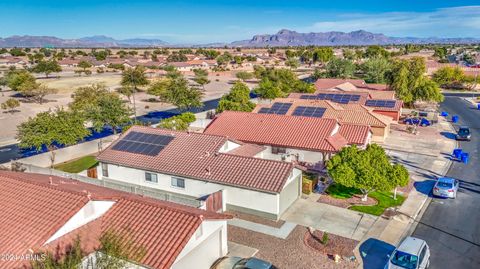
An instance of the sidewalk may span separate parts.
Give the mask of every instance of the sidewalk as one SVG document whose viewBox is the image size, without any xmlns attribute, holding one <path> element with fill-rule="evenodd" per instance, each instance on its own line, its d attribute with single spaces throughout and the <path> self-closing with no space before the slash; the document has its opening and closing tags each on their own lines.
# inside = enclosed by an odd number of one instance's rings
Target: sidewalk
<svg viewBox="0 0 480 269">
<path fill-rule="evenodd" d="M 355 255 L 360 258 L 359 262 L 365 261 L 369 259 L 374 259 L 373 265 L 370 260 L 368 268 L 374 268 L 374 264 L 380 265 L 386 258 L 386 254 L 385 250 L 390 250 L 400 242 L 411 230 L 412 226 L 424 205 L 430 200 L 429 194 L 434 183 L 434 179 L 447 173 L 451 163 L 449 156 L 458 143 L 451 137 L 455 132 L 451 124 L 441 117 L 438 124 L 433 127 L 420 128 L 420 134 L 416 136 L 402 132 L 395 129 L 387 139 L 384 147 L 392 159 L 406 166 L 410 173 L 412 180 L 414 180 L 414 187 L 406 200 L 398 210 L 398 214 L 390 220 L 380 218 L 372 227 L 362 240 L 355 252 Z M 358 268 L 367 268 L 361 264 Z M 380 253 L 384 253 L 383 257 Z"/>
</svg>

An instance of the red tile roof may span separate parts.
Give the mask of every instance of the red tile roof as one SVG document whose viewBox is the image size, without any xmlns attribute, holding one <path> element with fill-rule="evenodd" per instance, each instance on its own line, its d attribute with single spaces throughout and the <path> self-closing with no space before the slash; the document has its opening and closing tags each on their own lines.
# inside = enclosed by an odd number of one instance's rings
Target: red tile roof
<svg viewBox="0 0 480 269">
<path fill-rule="evenodd" d="M 236 148 L 229 152 L 231 154 L 242 156 L 253 157 L 259 153 L 265 150 L 265 147 L 253 144 L 244 144 L 237 148 Z"/>
<path fill-rule="evenodd" d="M 261 114 L 242 112 L 225 111 L 216 117 L 205 130 L 206 134 L 224 135 L 244 142 L 265 145 L 270 145 L 291 148 L 306 149 L 304 150 L 327 152 L 336 152 L 349 143 L 340 135 L 332 135 L 338 124 L 336 120 L 332 119 L 317 118 L 290 116 L 270 114 Z"/>
<path fill-rule="evenodd" d="M 350 83 L 357 87 L 364 86 L 366 84 L 364 80 L 358 79 L 338 79 L 326 78 L 322 79 L 323 78 L 319 79 L 315 82 L 315 88 L 318 90 L 328 90 L 345 83 Z"/>
<path fill-rule="evenodd" d="M 225 136 L 178 132 L 155 128 L 135 126 L 128 130 L 152 134 L 171 135 L 175 137 L 157 156 L 151 156 L 113 150 L 112 148 L 121 138 L 114 143 L 97 157 L 99 161 L 145 170 L 221 184 L 273 193 L 279 193 L 282 189 L 294 167 L 291 163 L 235 155 L 234 152 L 219 153 L 220 149 L 228 140 Z"/>
<path fill-rule="evenodd" d="M 291 105 L 289 109 L 285 115 L 292 115 L 295 110 L 298 106 L 306 106 L 327 108 L 322 118 L 335 119 L 341 123 L 345 123 L 361 125 L 366 125 L 378 127 L 386 127 L 391 122 L 391 118 L 372 112 L 374 110 L 359 104 L 354 104 L 344 105 L 325 100 L 312 100 L 306 99 L 284 98 L 277 98 L 269 105 L 257 105 L 255 109 L 251 112 L 258 113 L 260 108 L 269 107 L 275 102 L 290 103 Z"/>
<path fill-rule="evenodd" d="M 370 132 L 370 128 L 369 127 L 364 125 L 348 124 L 342 124 L 339 132 L 348 142 L 349 140 L 349 144 L 364 145 L 367 143 L 368 136 Z"/>
<path fill-rule="evenodd" d="M 229 218 L 228 216 L 172 203 L 139 196 L 68 179 L 46 175 L 0 171 L 0 203 L 2 207 L 2 220 L 0 224 L 0 253 L 21 255 L 30 254 L 30 250 L 37 252 L 47 249 L 54 250 L 59 246 L 67 246 L 76 235 L 81 235 L 83 247 L 90 250 L 99 246 L 98 238 L 104 231 L 111 230 L 120 233 L 128 233 L 128 239 L 133 240 L 137 246 L 145 248 L 146 254 L 140 262 L 149 267 L 157 269 L 165 269 L 171 266 L 203 220 L 216 220 Z M 114 205 L 102 216 L 62 237 L 51 242 L 44 246 L 45 242 L 76 213 L 91 200 L 115 201 Z M 1 260 L 0 268 L 23 268 L 29 266 L 28 261 L 23 260 L 9 261 Z M 85 245 L 87 241 L 90 246 Z"/>
</svg>

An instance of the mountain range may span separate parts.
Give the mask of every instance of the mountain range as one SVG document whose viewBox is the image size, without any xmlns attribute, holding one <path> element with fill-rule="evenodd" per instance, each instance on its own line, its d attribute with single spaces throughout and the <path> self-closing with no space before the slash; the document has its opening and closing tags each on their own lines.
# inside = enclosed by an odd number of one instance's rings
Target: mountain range
<svg viewBox="0 0 480 269">
<path fill-rule="evenodd" d="M 242 47 L 257 47 L 300 46 L 307 46 L 311 45 L 324 46 L 359 45 L 377 45 L 400 44 L 463 44 L 480 43 L 480 38 L 448 38 L 430 37 L 426 38 L 410 37 L 390 37 L 383 34 L 373 33 L 361 30 L 349 32 L 350 33 L 331 31 L 332 32 L 309 33 L 301 33 L 291 30 L 283 29 L 275 34 L 264 34 L 256 35 L 252 38 L 248 40 L 236 41 L 229 43 L 218 43 L 191 45 L 171 44 L 159 39 L 144 39 L 140 38 L 124 39 L 119 40 L 111 37 L 100 35 L 75 39 L 63 39 L 51 36 L 13 36 L 4 38 L 0 38 L 0 47 L 61 47 L 65 48 L 86 47 L 98 48 L 105 47 L 160 47 L 164 46 L 181 47 L 179 46 L 208 47 L 239 46 Z"/>
</svg>

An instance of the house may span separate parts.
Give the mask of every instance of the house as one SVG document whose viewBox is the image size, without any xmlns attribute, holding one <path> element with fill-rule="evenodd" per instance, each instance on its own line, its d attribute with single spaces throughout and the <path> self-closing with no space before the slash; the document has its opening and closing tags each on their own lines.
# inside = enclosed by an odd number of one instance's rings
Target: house
<svg viewBox="0 0 480 269">
<path fill-rule="evenodd" d="M 306 99 L 284 98 L 277 98 L 270 105 L 260 104 L 251 112 L 256 113 L 272 113 L 276 110 L 272 107 L 283 105 L 288 107 L 284 115 L 307 117 L 316 117 L 336 120 L 341 124 L 354 124 L 370 126 L 372 133 L 372 141 L 383 142 L 389 133 L 392 120 L 391 118 L 377 113 L 363 105 L 343 105 L 327 100 L 314 100 Z"/>
<path fill-rule="evenodd" d="M 333 102 L 346 109 L 351 110 L 363 110 L 366 108 L 370 109 L 375 113 L 390 117 L 393 121 L 398 121 L 401 115 L 403 103 L 401 100 L 392 99 L 388 95 L 383 98 L 373 98 L 371 92 L 356 91 L 354 90 L 317 90 L 314 94 L 292 93 L 287 98 L 310 100 L 327 100 Z M 379 92 L 387 93 L 390 91 L 377 91 Z M 375 96 L 381 96 L 380 94 Z"/>
<path fill-rule="evenodd" d="M 247 144 L 219 135 L 171 131 L 157 128 L 134 126 L 105 150 L 99 154 L 97 158 L 100 163 L 98 174 L 103 179 L 115 180 L 153 188 L 198 199 L 208 196 L 216 197 L 217 202 L 213 209 L 215 211 L 231 210 L 243 212 L 277 220 L 292 203 L 301 196 L 301 171 L 292 163 L 263 159 L 265 148 L 261 146 Z"/>
<path fill-rule="evenodd" d="M 341 124 L 335 119 L 290 116 L 274 114 L 262 114 L 242 112 L 226 111 L 218 115 L 205 129 L 204 133 L 214 135 L 221 135 L 247 143 L 257 144 L 268 148 L 263 154 L 265 159 L 279 160 L 302 163 L 317 170 L 323 168 L 324 162 L 333 154 L 340 151 L 343 147 L 354 144 L 364 148 L 370 142 L 372 134 L 369 126 L 354 124 Z"/>
<path fill-rule="evenodd" d="M 371 84 L 367 83 L 363 80 L 357 79 L 342 79 L 320 78 L 315 83 L 316 93 L 328 91 L 349 91 L 364 92 L 369 94 L 371 98 L 378 99 L 395 99 L 395 92 L 390 90 L 387 85 L 383 84 Z"/>
<path fill-rule="evenodd" d="M 28 61 L 24 59 L 17 57 L 5 57 L 0 60 L 0 64 L 3 64 L 7 66 L 14 66 L 18 68 L 24 67 L 24 66 L 28 64 Z"/>
<path fill-rule="evenodd" d="M 226 215 L 118 191 L 70 179 L 46 175 L 4 171 L 0 171 L 0 201 L 3 215 L 0 224 L 0 254 L 26 258 L 0 259 L 0 268 L 19 269 L 31 268 L 29 259 L 38 256 L 46 251 L 64 253 L 77 237 L 81 239 L 82 252 L 93 255 L 100 245 L 99 238 L 107 231 L 123 236 L 123 240 L 128 240 L 144 250 L 145 254 L 136 264 L 130 263 L 129 269 L 174 269 L 197 268 L 209 269 L 214 261 L 228 252 L 227 245 L 226 220 L 230 217 Z"/>
<path fill-rule="evenodd" d="M 58 62 L 61 67 L 77 67 L 81 60 L 79 59 L 64 58 Z"/>
<path fill-rule="evenodd" d="M 174 66 L 178 71 L 187 72 L 192 70 L 192 65 L 187 62 L 170 62 L 166 65 Z"/>
<path fill-rule="evenodd" d="M 186 62 L 191 65 L 192 68 L 202 68 L 206 69 L 215 67 L 216 65 L 217 67 L 217 62 L 216 60 L 199 59 L 195 60 L 191 60 Z"/>
</svg>

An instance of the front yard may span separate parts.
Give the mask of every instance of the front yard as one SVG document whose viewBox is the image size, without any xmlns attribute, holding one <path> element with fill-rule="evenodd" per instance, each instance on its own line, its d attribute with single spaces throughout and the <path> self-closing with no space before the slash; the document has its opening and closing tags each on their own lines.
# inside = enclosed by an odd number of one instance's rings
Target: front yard
<svg viewBox="0 0 480 269">
<path fill-rule="evenodd" d="M 400 206 L 404 202 L 405 198 L 404 196 L 397 194 L 397 200 L 393 199 L 393 193 L 376 191 L 369 194 L 367 201 L 362 201 L 361 198 L 362 194 L 360 190 L 343 186 L 339 184 L 333 184 L 328 187 L 325 194 L 318 201 L 321 202 L 343 207 L 356 211 L 370 214 L 378 216 L 382 215 L 387 208 Z"/>
<path fill-rule="evenodd" d="M 83 171 L 93 167 L 97 165 L 98 163 L 95 156 L 93 156 L 89 155 L 81 158 L 59 164 L 58 164 L 54 167 L 55 169 L 70 173 L 79 173 Z"/>
</svg>

